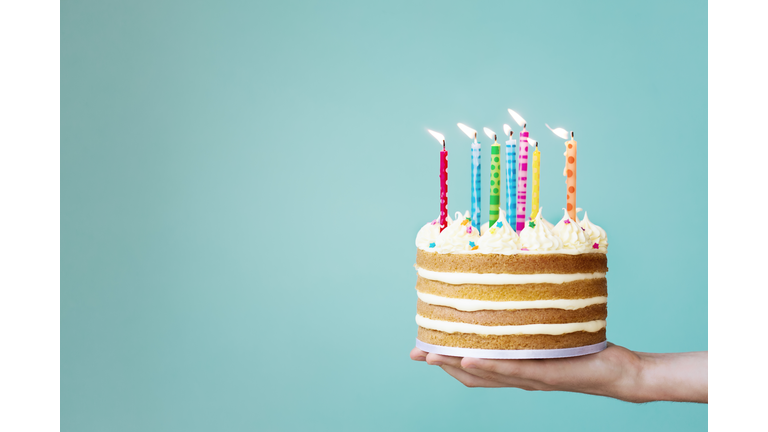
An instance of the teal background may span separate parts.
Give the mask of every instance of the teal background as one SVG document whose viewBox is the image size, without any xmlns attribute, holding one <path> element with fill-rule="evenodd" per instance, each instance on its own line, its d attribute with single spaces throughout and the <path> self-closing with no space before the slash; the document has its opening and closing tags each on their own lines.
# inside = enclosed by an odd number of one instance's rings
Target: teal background
<svg viewBox="0 0 768 432">
<path fill-rule="evenodd" d="M 525 117 L 542 153 L 541 201 L 546 218 L 556 223 L 565 204 L 562 144 L 543 124 L 574 130 L 579 144 L 579 204 L 609 235 L 609 340 L 637 351 L 670 352 L 707 349 L 707 4 L 699 1 L 589 2 L 330 2 L 66 1 L 61 3 L 61 422 L 63 431 L 417 430 L 564 429 L 602 431 L 703 430 L 708 422 L 706 405 L 659 403 L 636 405 L 594 396 L 501 389 L 468 389 L 437 368 L 408 359 L 415 337 L 415 234 L 438 213 L 438 146 L 425 128 L 444 132 L 449 153 L 449 212 L 470 209 L 470 148 L 456 122 L 501 131 L 510 107 Z M 484 176 L 488 174 L 489 141 L 482 135 Z M 483 182 L 484 215 L 487 221 L 487 184 Z"/>
</svg>

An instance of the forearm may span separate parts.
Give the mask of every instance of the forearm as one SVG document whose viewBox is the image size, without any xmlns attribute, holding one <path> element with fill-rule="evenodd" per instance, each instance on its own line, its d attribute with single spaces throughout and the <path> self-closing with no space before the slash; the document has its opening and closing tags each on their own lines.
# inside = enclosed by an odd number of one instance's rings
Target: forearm
<svg viewBox="0 0 768 432">
<path fill-rule="evenodd" d="M 671 401 L 708 403 L 708 352 L 698 352 L 676 353 L 667 354 L 645 353 L 636 352 L 641 359 L 642 368 L 638 380 L 638 390 L 637 394 L 640 399 L 636 402 L 661 401 Z"/>
</svg>

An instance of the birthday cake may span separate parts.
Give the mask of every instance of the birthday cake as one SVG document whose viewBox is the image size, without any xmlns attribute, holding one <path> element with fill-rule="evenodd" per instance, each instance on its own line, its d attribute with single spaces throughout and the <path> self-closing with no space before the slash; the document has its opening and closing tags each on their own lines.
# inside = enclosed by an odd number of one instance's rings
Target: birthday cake
<svg viewBox="0 0 768 432">
<path fill-rule="evenodd" d="M 604 230 L 590 221 L 585 212 L 583 220 L 572 218 L 566 210 L 562 219 L 554 227 L 543 218 L 540 208 L 537 216 L 528 222 L 519 235 L 509 224 L 504 211 L 500 211 L 499 219 L 489 228 L 483 226 L 479 231 L 472 223 L 468 212 L 463 216 L 457 212 L 454 220 L 447 218 L 447 226 L 441 232 L 438 220 L 426 224 L 417 234 L 417 308 L 418 340 L 427 344 L 439 346 L 491 350 L 548 350 L 582 347 L 603 343 L 606 339 L 607 297 L 607 238 Z"/>
</svg>

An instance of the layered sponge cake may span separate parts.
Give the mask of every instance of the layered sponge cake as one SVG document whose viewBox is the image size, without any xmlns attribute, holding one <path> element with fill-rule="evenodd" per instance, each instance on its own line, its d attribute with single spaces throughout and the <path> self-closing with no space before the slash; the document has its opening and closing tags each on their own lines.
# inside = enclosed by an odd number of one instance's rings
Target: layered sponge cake
<svg viewBox="0 0 768 432">
<path fill-rule="evenodd" d="M 607 295 L 607 238 L 604 230 L 590 222 L 586 214 L 583 220 L 572 220 L 566 212 L 556 227 L 549 224 L 539 213 L 518 236 L 501 213 L 500 218 L 491 228 L 483 227 L 481 235 L 468 218 L 460 214 L 440 233 L 435 221 L 421 229 L 417 237 L 417 308 L 418 340 L 426 344 L 447 347 L 493 350 L 551 350 L 595 345 L 606 342 Z"/>
</svg>

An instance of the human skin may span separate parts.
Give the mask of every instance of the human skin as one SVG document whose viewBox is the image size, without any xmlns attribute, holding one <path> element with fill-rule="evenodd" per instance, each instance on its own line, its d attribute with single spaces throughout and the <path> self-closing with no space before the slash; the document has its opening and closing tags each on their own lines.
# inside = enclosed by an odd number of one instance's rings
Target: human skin
<svg viewBox="0 0 768 432">
<path fill-rule="evenodd" d="M 604 396 L 636 403 L 656 401 L 671 401 L 708 403 L 708 351 L 665 354 L 635 352 L 609 342 L 608 348 L 598 353 L 577 357 L 552 359 L 503 360 L 454 357 L 428 353 L 414 347 L 410 354 L 412 360 L 421 361 L 440 367 L 467 387 L 513 387 L 531 391 L 565 391 Z"/>
</svg>

